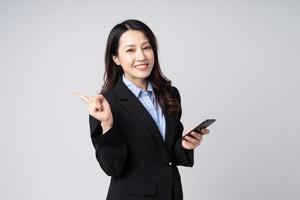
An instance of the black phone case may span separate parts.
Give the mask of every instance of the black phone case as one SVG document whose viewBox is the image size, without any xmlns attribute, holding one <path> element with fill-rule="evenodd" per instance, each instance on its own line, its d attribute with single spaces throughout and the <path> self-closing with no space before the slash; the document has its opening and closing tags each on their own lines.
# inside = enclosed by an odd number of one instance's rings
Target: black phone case
<svg viewBox="0 0 300 200">
<path fill-rule="evenodd" d="M 202 129 L 204 129 L 208 127 L 210 125 L 216 121 L 215 119 L 207 119 L 200 124 L 185 135 L 184 136 L 189 135 L 192 133 L 190 132 L 195 132 L 200 133 Z"/>
</svg>

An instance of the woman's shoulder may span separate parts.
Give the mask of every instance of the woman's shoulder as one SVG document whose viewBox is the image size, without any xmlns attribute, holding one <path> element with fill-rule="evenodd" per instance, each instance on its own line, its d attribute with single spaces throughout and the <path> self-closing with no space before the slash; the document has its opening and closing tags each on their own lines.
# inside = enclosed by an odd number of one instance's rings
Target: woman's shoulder
<svg viewBox="0 0 300 200">
<path fill-rule="evenodd" d="M 114 89 L 112 87 L 112 89 L 105 91 L 101 93 L 108 101 L 113 101 L 116 97 Z"/>
<path fill-rule="evenodd" d="M 180 103 L 181 101 L 180 92 L 179 91 L 175 86 L 171 86 L 171 92 L 173 97 L 179 100 Z"/>
</svg>

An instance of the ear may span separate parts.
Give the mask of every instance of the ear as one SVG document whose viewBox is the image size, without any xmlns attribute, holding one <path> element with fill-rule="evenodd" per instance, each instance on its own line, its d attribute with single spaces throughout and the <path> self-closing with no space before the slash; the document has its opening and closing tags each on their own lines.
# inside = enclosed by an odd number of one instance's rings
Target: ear
<svg viewBox="0 0 300 200">
<path fill-rule="evenodd" d="M 115 65 L 120 65 L 120 62 L 118 57 L 116 56 L 112 56 L 113 61 L 117 64 Z"/>
</svg>

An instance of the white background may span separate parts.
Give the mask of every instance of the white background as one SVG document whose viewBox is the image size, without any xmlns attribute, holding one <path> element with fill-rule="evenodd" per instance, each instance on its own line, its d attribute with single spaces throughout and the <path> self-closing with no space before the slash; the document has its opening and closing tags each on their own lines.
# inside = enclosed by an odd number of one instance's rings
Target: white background
<svg viewBox="0 0 300 200">
<path fill-rule="evenodd" d="M 89 200 L 101 200 L 106 198 L 109 180 L 97 163 L 89 134 L 87 107 L 80 99 L 72 95 L 72 91 L 80 91 L 93 96 L 101 88 L 104 69 L 104 53 L 107 36 L 114 25 L 127 19 L 135 18 L 143 21 L 151 28 L 157 37 L 159 45 L 159 56 L 163 72 L 181 92 L 183 112 L 182 121 L 187 129 L 207 118 L 217 118 L 216 123 L 211 126 L 210 133 L 195 152 L 195 164 L 193 168 L 180 167 L 185 199 L 232 200 L 295 200 L 300 198 L 300 155 L 299 146 L 300 138 L 298 129 L 300 108 L 299 80 L 300 30 L 300 2 L 295 0 L 226 1 L 211 0 L 203 1 L 140 1 L 130 0 L 117 2 L 111 1 L 32 1 L 0 0 L 0 7 L 0 160 L 0 200 L 52 200 L 56 199 Z"/>
</svg>

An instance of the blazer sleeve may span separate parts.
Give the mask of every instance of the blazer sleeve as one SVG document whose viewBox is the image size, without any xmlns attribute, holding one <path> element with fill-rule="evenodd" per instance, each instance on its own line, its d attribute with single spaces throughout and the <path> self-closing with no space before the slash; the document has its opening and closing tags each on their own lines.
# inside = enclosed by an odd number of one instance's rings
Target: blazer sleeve
<svg viewBox="0 0 300 200">
<path fill-rule="evenodd" d="M 176 133 L 176 141 L 174 151 L 175 151 L 174 153 L 177 166 L 178 165 L 187 166 L 192 167 L 194 163 L 194 150 L 190 150 L 184 149 L 182 145 L 182 141 L 183 125 L 180 120 L 182 114 L 181 111 L 178 115 L 179 127 L 177 132 Z M 180 104 L 181 106 L 181 99 L 180 94 L 177 88 L 175 87 L 173 87 L 173 94 Z"/>
<path fill-rule="evenodd" d="M 96 158 L 104 172 L 108 175 L 114 177 L 120 177 L 125 166 L 127 154 L 127 146 L 125 141 L 122 136 L 122 134 L 118 127 L 116 123 L 114 123 L 113 127 L 104 134 L 102 136 L 102 131 L 101 122 L 96 119 L 89 114 L 89 121 L 91 138 L 93 145 L 95 149 Z"/>
</svg>

